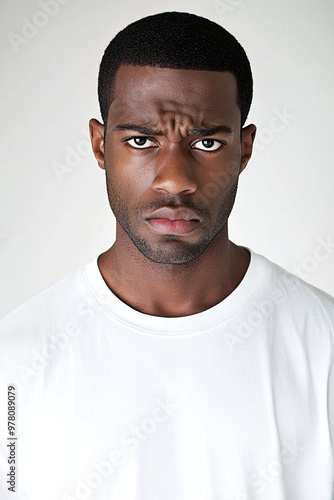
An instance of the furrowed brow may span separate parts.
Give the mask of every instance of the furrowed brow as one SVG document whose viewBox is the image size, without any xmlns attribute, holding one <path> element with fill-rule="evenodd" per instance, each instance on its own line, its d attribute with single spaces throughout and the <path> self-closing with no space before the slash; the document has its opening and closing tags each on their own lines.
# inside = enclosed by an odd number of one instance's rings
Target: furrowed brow
<svg viewBox="0 0 334 500">
<path fill-rule="evenodd" d="M 206 137 L 212 135 L 218 134 L 219 133 L 232 134 L 232 129 L 228 126 L 223 125 L 219 126 L 206 129 L 188 129 L 188 135 L 196 135 L 202 137 Z M 126 130 L 134 132 L 134 131 L 142 134 L 149 135 L 157 135 L 159 136 L 164 135 L 161 131 L 149 128 L 145 126 L 134 124 L 119 124 L 121 125 L 116 125 L 115 129 L 122 131 Z"/>
<path fill-rule="evenodd" d="M 219 133 L 232 134 L 232 129 L 227 126 L 223 125 L 221 126 L 213 127 L 209 129 L 191 129 L 188 131 L 188 135 L 197 135 L 201 137 L 206 137 L 212 135 L 214 135 Z"/>
<path fill-rule="evenodd" d="M 115 129 L 121 131 L 125 130 L 134 131 L 147 135 L 163 135 L 161 131 L 152 129 L 144 126 L 133 124 L 126 124 L 122 125 L 116 125 Z"/>
</svg>

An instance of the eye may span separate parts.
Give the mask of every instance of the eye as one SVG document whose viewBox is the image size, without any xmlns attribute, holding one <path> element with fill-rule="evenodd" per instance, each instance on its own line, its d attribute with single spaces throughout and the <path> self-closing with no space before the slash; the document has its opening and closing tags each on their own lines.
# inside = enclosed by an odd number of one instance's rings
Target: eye
<svg viewBox="0 0 334 500">
<path fill-rule="evenodd" d="M 137 136 L 124 140 L 132 147 L 138 149 L 146 149 L 152 147 L 156 147 L 156 145 L 153 140 L 147 137 L 141 136 Z"/>
<path fill-rule="evenodd" d="M 214 139 L 203 139 L 193 143 L 192 148 L 194 149 L 198 149 L 202 151 L 214 151 L 219 149 L 225 144 L 223 141 L 219 141 Z"/>
</svg>

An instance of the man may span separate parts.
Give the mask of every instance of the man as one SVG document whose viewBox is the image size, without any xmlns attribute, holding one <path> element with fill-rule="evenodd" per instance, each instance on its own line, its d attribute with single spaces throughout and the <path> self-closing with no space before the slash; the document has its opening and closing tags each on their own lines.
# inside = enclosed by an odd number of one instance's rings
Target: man
<svg viewBox="0 0 334 500">
<path fill-rule="evenodd" d="M 333 339 L 334 300 L 248 249 L 236 245 L 228 239 L 227 221 L 234 203 L 239 176 L 251 157 L 255 125 L 244 126 L 252 99 L 252 76 L 247 56 L 235 38 L 215 23 L 191 14 L 172 12 L 143 18 L 121 31 L 106 49 L 99 71 L 99 96 L 103 123 L 90 120 L 92 147 L 99 166 L 105 170 L 109 201 L 117 221 L 116 241 L 111 248 L 1 320 L 2 399 L 9 394 L 1 415 L 1 498 L 10 498 L 14 487 L 18 499 L 190 500 L 333 500 Z"/>
</svg>

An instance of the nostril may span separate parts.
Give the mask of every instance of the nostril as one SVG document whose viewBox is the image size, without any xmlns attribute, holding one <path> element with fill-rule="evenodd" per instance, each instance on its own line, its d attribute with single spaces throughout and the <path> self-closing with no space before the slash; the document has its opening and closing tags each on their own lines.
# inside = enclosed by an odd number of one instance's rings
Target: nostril
<svg viewBox="0 0 334 500">
<path fill-rule="evenodd" d="M 159 181 L 155 180 L 152 185 L 152 188 L 157 191 L 163 191 L 167 193 L 172 195 L 185 194 L 189 194 L 194 193 L 197 189 L 197 185 L 194 183 L 190 183 L 190 182 L 181 184 L 173 180 L 167 181 L 168 180 Z"/>
<path fill-rule="evenodd" d="M 193 169 L 183 166 L 178 163 L 172 163 L 174 164 L 161 165 L 156 172 L 152 185 L 153 189 L 159 190 L 163 190 L 172 194 L 186 193 L 191 193 L 197 191 L 197 183 L 195 178 Z"/>
</svg>

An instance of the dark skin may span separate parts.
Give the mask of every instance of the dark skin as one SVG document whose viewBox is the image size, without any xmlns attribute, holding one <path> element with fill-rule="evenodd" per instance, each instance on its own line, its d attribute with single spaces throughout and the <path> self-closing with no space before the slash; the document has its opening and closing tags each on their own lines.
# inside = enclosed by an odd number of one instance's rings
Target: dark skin
<svg viewBox="0 0 334 500">
<path fill-rule="evenodd" d="M 93 150 L 99 166 L 106 171 L 109 201 L 116 218 L 116 240 L 110 249 L 99 256 L 98 263 L 100 271 L 109 288 L 124 302 L 133 308 L 146 314 L 168 317 L 186 316 L 201 312 L 219 303 L 237 287 L 246 273 L 250 260 L 249 251 L 229 241 L 227 220 L 233 205 L 239 176 L 251 157 L 256 128 L 253 124 L 241 129 L 240 112 L 237 102 L 237 83 L 232 73 L 133 66 L 121 66 L 117 72 L 113 100 L 110 106 L 104 145 L 104 125 L 94 119 L 90 120 L 90 131 Z M 153 211 L 167 206 L 174 214 L 176 208 L 187 208 L 194 216 L 197 222 L 181 222 L 182 231 L 170 227 L 166 230 L 151 226 Z"/>
</svg>

